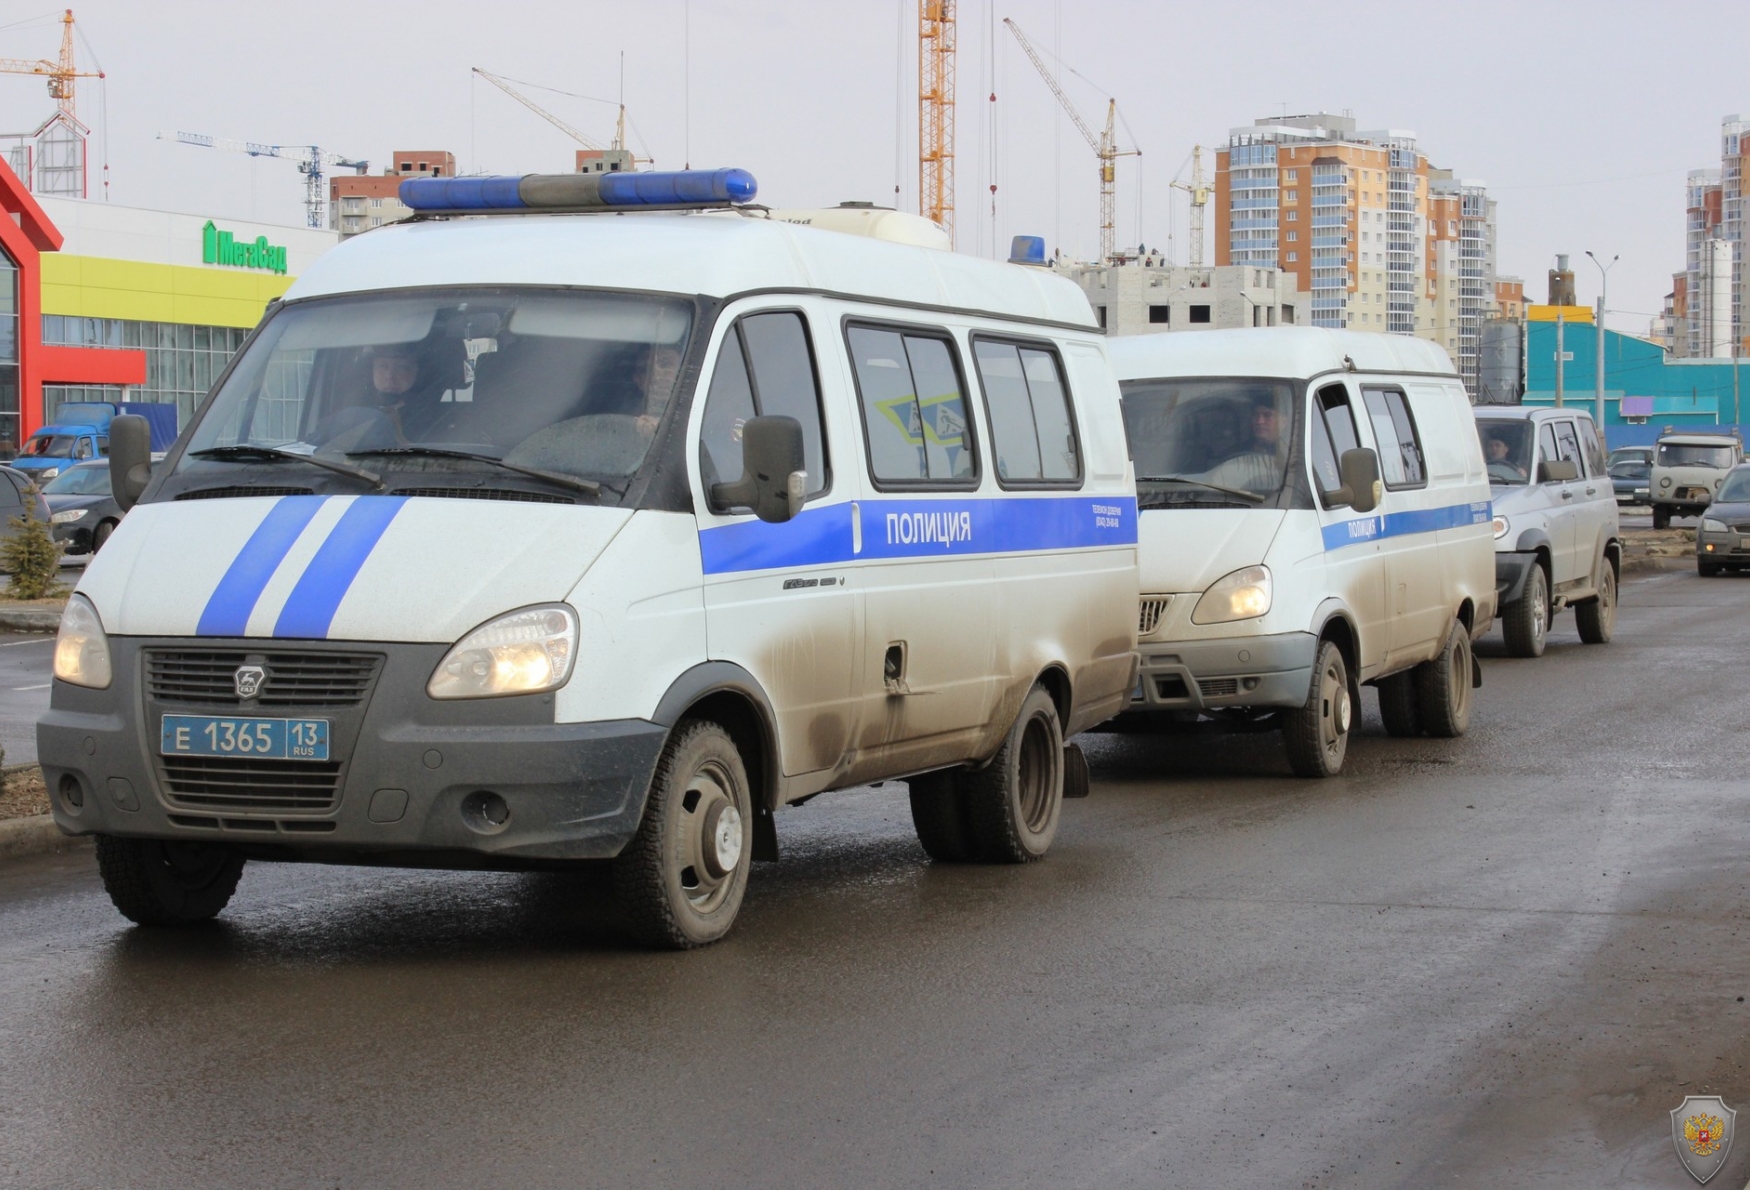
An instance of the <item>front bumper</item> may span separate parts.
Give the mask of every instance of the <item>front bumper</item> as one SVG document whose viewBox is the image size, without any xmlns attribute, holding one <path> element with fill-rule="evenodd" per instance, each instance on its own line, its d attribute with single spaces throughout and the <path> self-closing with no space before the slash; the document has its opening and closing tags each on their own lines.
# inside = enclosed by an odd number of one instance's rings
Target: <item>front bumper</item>
<svg viewBox="0 0 1750 1190">
<path fill-rule="evenodd" d="M 50 710 L 38 724 L 38 749 L 56 823 L 67 833 L 229 842 L 270 858 L 448 867 L 519 867 L 614 856 L 637 830 L 652 772 L 668 731 L 643 719 L 555 725 L 552 694 L 447 702 L 428 699 L 423 687 L 448 646 L 261 640 L 153 640 L 111 637 L 114 681 L 100 692 L 54 682 Z M 158 701 L 143 671 L 146 650 L 156 650 L 242 654 L 274 671 L 274 655 L 370 654 L 380 658 L 374 681 L 354 707 L 271 707 Z M 161 715 L 165 713 L 327 718 L 336 772 L 328 805 L 300 793 L 274 804 L 275 783 L 308 779 L 304 762 L 274 762 L 264 785 L 232 768 L 192 780 L 186 768 L 174 775 L 157 752 Z M 477 811 L 482 793 L 497 794 L 510 810 L 498 824 Z"/>
<path fill-rule="evenodd" d="M 1497 613 L 1521 599 L 1532 568 L 1537 565 L 1537 555 L 1533 552 L 1512 552 L 1498 551 L 1495 556 L 1496 566 Z"/>
<path fill-rule="evenodd" d="M 1298 632 L 1268 636 L 1225 638 L 1201 641 L 1142 642 L 1140 673 L 1128 711 L 1197 711 L 1227 707 L 1299 707 L 1307 702 L 1319 639 L 1311 633 Z"/>
<path fill-rule="evenodd" d="M 1696 555 L 1699 561 L 1736 565 L 1750 564 L 1750 534 L 1741 534 L 1735 531 L 1715 532 L 1698 529 L 1696 536 Z"/>
<path fill-rule="evenodd" d="M 51 525 L 51 537 L 62 544 L 66 555 L 82 555 L 90 552 L 92 540 L 91 528 L 82 521 Z"/>
</svg>

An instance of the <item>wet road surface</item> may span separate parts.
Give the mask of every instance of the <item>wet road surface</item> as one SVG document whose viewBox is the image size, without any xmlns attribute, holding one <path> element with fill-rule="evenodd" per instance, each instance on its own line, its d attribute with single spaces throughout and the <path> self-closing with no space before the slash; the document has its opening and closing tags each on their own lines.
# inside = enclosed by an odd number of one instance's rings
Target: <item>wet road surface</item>
<svg viewBox="0 0 1750 1190">
<path fill-rule="evenodd" d="M 52 669 L 54 638 L 52 634 L 0 634 L 0 747 L 4 747 L 4 763 L 9 764 L 33 763 L 37 760 L 35 726 L 37 718 L 48 708 Z"/>
<path fill-rule="evenodd" d="M 520 1186 L 1678 1187 L 1693 1184 L 1673 1155 L 1668 1112 L 1691 1092 L 1750 1107 L 1750 964 L 1743 948 L 1750 853 L 1745 706 L 1750 705 L 1750 578 L 1704 580 L 1683 571 L 1627 584 L 1615 644 L 1583 647 L 1563 615 L 1543 660 L 1509 661 L 1491 639 L 1471 735 L 1458 741 L 1391 741 L 1370 712 L 1340 780 L 1293 780 L 1275 738 L 1093 737 L 1094 796 L 1068 806 L 1053 855 L 1031 868 L 932 867 L 913 840 L 901 786 L 830 796 L 779 816 L 784 862 L 757 867 L 739 926 L 725 943 L 687 955 L 635 953 L 619 944 L 588 879 L 251 866 L 220 925 L 183 934 L 131 930 L 105 901 L 88 850 L 0 866 L 0 1185 L 31 1187 L 435 1187 Z M 1749 1141 L 1711 1184 L 1737 1188 L 1750 1176 Z"/>
</svg>

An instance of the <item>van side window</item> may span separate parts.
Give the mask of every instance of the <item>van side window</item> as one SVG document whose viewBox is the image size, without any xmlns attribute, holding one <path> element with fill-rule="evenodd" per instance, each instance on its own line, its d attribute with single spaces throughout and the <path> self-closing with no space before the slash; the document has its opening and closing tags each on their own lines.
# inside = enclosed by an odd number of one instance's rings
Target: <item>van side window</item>
<svg viewBox="0 0 1750 1190">
<path fill-rule="evenodd" d="M 852 324 L 846 332 L 864 416 L 871 476 L 877 481 L 900 485 L 943 484 L 971 487 L 977 482 L 977 467 L 956 356 L 950 339 L 927 333 Z"/>
<path fill-rule="evenodd" d="M 705 405 L 700 444 L 701 473 L 707 492 L 713 483 L 735 481 L 743 474 L 742 428 L 750 417 L 779 415 L 793 417 L 802 424 L 809 495 L 824 491 L 828 483 L 819 393 L 810 341 L 801 315 L 793 310 L 749 315 L 738 320 L 724 340 Z"/>
<path fill-rule="evenodd" d="M 1387 487 L 1419 487 L 1426 482 L 1426 471 L 1423 454 L 1414 421 L 1403 393 L 1395 389 L 1363 388 L 1363 397 L 1378 445 L 1382 476 Z"/>
<path fill-rule="evenodd" d="M 1608 471 L 1608 459 L 1590 420 L 1583 420 L 1578 423 L 1583 448 L 1588 462 L 1587 473 L 1595 477 L 1604 477 Z"/>
<path fill-rule="evenodd" d="M 1330 386 L 1319 392 L 1314 403 L 1316 415 L 1312 420 L 1312 467 L 1321 498 L 1327 508 L 1343 506 L 1344 502 L 1332 500 L 1331 494 L 1342 486 L 1339 461 L 1344 452 L 1358 447 L 1359 441 L 1353 414 L 1346 391 L 1340 386 Z"/>
<path fill-rule="evenodd" d="M 1579 474 L 1583 476 L 1587 470 L 1582 460 L 1580 449 L 1573 422 L 1562 420 L 1554 423 L 1558 450 L 1560 459 L 1573 461 Z"/>
<path fill-rule="evenodd" d="M 990 421 L 993 461 L 1001 487 L 1080 483 L 1081 474 L 1079 448 L 1060 361 L 1054 351 L 1030 345 L 980 338 L 973 339 L 974 355 Z"/>
</svg>

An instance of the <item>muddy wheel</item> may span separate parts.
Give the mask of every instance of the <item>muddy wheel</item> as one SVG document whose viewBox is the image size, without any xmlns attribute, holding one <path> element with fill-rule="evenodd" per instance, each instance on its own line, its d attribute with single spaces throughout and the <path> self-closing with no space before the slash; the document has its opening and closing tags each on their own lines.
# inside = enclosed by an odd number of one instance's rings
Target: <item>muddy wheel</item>
<svg viewBox="0 0 1750 1190">
<path fill-rule="evenodd" d="M 1534 563 L 1521 598 L 1505 608 L 1502 615 L 1503 633 L 1509 654 L 1515 657 L 1530 658 L 1541 656 L 1545 650 L 1550 617 L 1550 604 L 1547 578 L 1541 565 Z"/>
<path fill-rule="evenodd" d="M 683 950 L 718 940 L 729 930 L 741 906 L 751 860 L 752 800 L 745 765 L 729 733 L 713 722 L 693 721 L 676 728 L 658 761 L 639 830 L 613 863 L 614 894 L 626 927 L 640 942 L 657 947 Z"/>
<path fill-rule="evenodd" d="M 94 843 L 101 879 L 115 907 L 130 920 L 142 926 L 182 926 L 210 920 L 225 908 L 238 885 L 245 861 L 232 847 L 217 843 L 146 840 L 98 835 Z"/>
<path fill-rule="evenodd" d="M 1042 859 L 1054 839 L 1061 815 L 1064 770 L 1062 730 L 1054 701 L 1042 686 L 1035 685 L 1028 695 L 1015 722 L 995 757 L 985 768 L 967 774 L 961 782 L 967 837 L 977 859 L 991 863 L 1024 863 Z"/>
<path fill-rule="evenodd" d="M 1467 729 L 1470 715 L 1473 669 L 1470 637 L 1464 623 L 1454 620 L 1439 658 L 1416 666 L 1412 672 L 1416 680 L 1417 694 L 1423 729 L 1431 736 L 1446 738 L 1462 736 Z"/>
<path fill-rule="evenodd" d="M 1588 644 L 1606 644 L 1612 639 L 1617 601 L 1617 589 L 1615 569 L 1607 557 L 1602 562 L 1597 598 L 1575 606 L 1575 614 L 1581 640 Z"/>
<path fill-rule="evenodd" d="M 1423 732 L 1420 708 L 1413 672 L 1402 672 L 1375 682 L 1383 725 L 1390 736 L 1404 738 L 1420 736 Z"/>
<path fill-rule="evenodd" d="M 1301 707 L 1287 713 L 1283 726 L 1283 736 L 1292 770 L 1297 776 L 1317 778 L 1334 776 L 1340 772 L 1345 756 L 1354 714 L 1347 668 L 1340 650 L 1333 642 L 1323 641 L 1318 651 L 1308 701 Z"/>
<path fill-rule="evenodd" d="M 961 792 L 954 772 L 943 771 L 917 775 L 908 779 L 911 815 L 919 842 L 931 860 L 943 863 L 962 863 L 972 858 L 972 851 L 968 838 Z"/>
</svg>

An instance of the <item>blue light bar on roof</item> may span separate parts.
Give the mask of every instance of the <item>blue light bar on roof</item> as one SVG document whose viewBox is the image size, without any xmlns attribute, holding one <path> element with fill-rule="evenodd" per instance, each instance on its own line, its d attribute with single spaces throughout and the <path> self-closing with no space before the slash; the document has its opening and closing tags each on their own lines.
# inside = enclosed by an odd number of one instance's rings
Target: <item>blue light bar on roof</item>
<svg viewBox="0 0 1750 1190">
<path fill-rule="evenodd" d="M 701 207 L 718 207 L 750 202 L 757 193 L 757 183 L 751 174 L 737 167 L 713 170 L 475 177 L 426 177 L 405 179 L 399 186 L 400 201 L 416 211 L 567 210 Z"/>
</svg>

